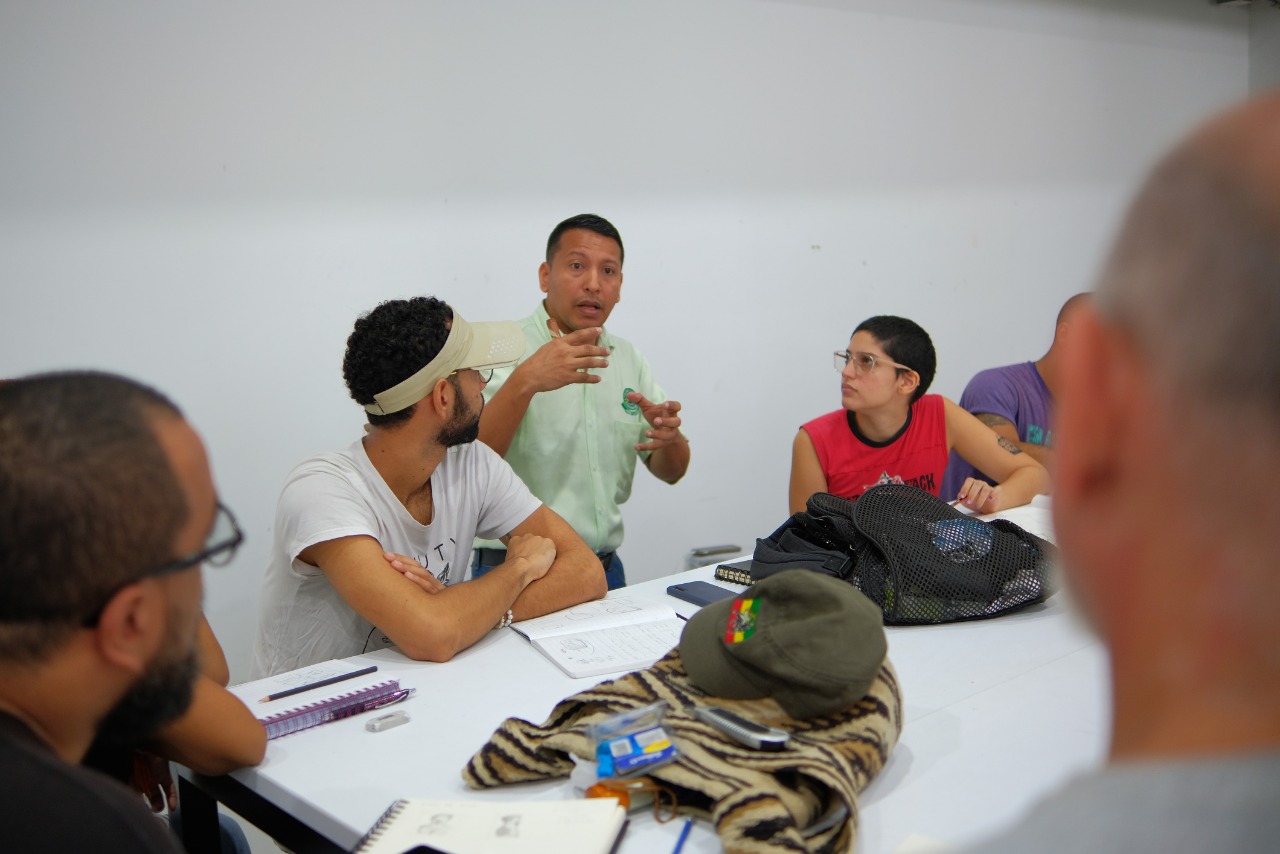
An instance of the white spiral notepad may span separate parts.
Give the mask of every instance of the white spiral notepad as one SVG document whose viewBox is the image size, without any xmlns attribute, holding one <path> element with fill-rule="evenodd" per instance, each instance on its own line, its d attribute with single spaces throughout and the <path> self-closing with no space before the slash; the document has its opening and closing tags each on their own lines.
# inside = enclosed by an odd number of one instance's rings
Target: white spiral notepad
<svg viewBox="0 0 1280 854">
<path fill-rule="evenodd" d="M 445 854 L 608 854 L 615 849 L 626 825 L 626 812 L 613 797 L 581 800 L 501 802 L 484 800 L 448 801 L 413 799 L 396 800 L 356 847 L 355 854 L 403 854 L 417 850 Z"/>
</svg>

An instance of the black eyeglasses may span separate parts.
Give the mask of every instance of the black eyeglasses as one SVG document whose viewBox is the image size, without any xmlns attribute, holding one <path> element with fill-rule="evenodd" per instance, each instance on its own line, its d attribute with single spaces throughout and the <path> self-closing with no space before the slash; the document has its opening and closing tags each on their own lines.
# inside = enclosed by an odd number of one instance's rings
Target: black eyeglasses
<svg viewBox="0 0 1280 854">
<path fill-rule="evenodd" d="M 222 567 L 230 562 L 244 539 L 243 533 L 231 511 L 223 503 L 217 502 L 214 523 L 203 547 L 195 553 L 167 562 L 123 583 L 111 591 L 83 623 L 85 627 L 96 626 L 106 605 L 122 588 L 145 579 L 174 573 L 199 565 Z"/>
<path fill-rule="evenodd" d="M 153 577 L 183 570 L 199 564 L 221 567 L 229 563 L 243 541 L 243 534 L 234 516 L 226 506 L 217 502 L 214 523 L 202 549 L 190 555 L 164 564 L 140 577 Z"/>
</svg>

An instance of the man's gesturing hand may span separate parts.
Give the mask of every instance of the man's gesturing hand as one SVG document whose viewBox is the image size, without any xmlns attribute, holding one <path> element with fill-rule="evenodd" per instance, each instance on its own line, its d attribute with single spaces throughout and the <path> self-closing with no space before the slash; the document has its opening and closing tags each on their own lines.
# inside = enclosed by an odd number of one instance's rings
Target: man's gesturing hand
<svg viewBox="0 0 1280 854">
<path fill-rule="evenodd" d="M 598 327 L 583 328 L 565 335 L 561 334 L 554 319 L 548 319 L 548 326 L 553 339 L 538 349 L 522 363 L 518 369 L 527 375 L 534 391 L 551 391 L 573 383 L 598 383 L 602 379 L 597 375 L 588 373 L 586 369 L 607 367 L 610 350 L 595 344 L 603 330 Z"/>
<path fill-rule="evenodd" d="M 628 401 L 638 406 L 643 416 L 651 427 L 645 434 L 650 441 L 635 445 L 638 452 L 653 451 L 683 439 L 679 432 L 681 421 L 679 414 L 682 405 L 677 401 L 671 400 L 661 403 L 654 403 L 648 400 L 640 393 L 632 391 L 626 395 Z"/>
</svg>

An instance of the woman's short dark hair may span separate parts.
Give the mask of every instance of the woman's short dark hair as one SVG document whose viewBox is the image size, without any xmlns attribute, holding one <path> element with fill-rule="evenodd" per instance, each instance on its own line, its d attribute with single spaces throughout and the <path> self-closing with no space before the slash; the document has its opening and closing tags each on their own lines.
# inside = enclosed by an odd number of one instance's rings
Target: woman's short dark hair
<svg viewBox="0 0 1280 854">
<path fill-rule="evenodd" d="M 902 317 L 882 315 L 869 318 L 858 325 L 854 332 L 865 331 L 873 336 L 890 359 L 911 368 L 919 375 L 920 381 L 911 398 L 912 404 L 925 394 L 936 374 L 936 351 L 928 333 L 913 321 Z"/>
</svg>

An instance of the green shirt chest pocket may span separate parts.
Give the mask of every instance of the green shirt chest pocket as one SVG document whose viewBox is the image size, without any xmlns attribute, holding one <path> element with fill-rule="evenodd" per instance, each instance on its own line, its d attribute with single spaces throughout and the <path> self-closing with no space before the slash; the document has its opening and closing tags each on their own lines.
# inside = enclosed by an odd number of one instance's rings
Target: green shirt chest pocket
<svg viewBox="0 0 1280 854">
<path fill-rule="evenodd" d="M 633 434 L 637 437 L 635 442 L 639 442 L 643 432 L 648 426 L 638 405 L 627 400 L 627 394 L 636 390 L 630 387 L 623 387 L 611 405 L 610 410 L 615 427 L 621 434 Z"/>
</svg>

